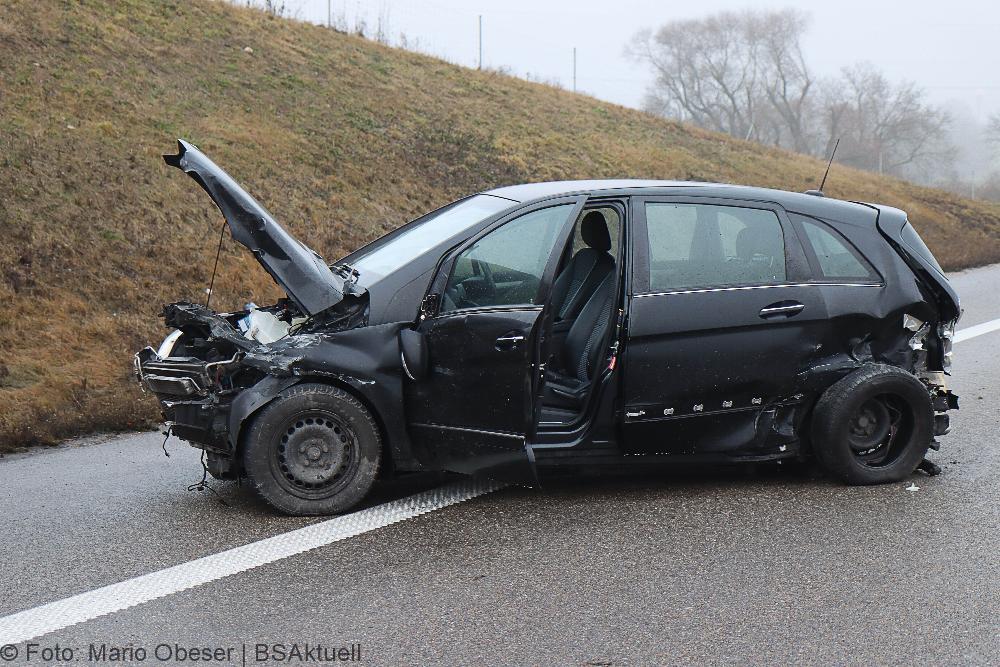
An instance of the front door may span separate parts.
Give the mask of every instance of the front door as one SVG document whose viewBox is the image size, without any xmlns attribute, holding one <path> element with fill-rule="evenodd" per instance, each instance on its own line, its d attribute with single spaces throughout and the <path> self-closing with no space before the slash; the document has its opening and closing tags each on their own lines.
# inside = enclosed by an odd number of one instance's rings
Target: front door
<svg viewBox="0 0 1000 667">
<path fill-rule="evenodd" d="M 776 405 L 793 400 L 797 372 L 815 355 L 826 325 L 826 309 L 821 293 L 803 281 L 809 275 L 802 247 L 782 209 L 765 203 L 724 200 L 663 198 L 636 200 L 633 283 L 625 360 L 624 445 L 631 452 L 678 454 L 707 454 L 752 450 L 761 443 L 767 415 Z"/>
<path fill-rule="evenodd" d="M 559 258 L 584 199 L 564 198 L 514 213 L 451 254 L 443 263 L 430 289 L 441 305 L 418 324 L 429 355 L 430 372 L 419 381 L 407 383 L 405 406 L 417 457 L 427 465 L 468 473 L 488 470 L 493 476 L 524 479 L 533 475 L 524 441 L 536 423 L 533 400 L 539 378 L 538 360 L 546 358 L 546 334 L 551 318 L 545 304 Z"/>
</svg>

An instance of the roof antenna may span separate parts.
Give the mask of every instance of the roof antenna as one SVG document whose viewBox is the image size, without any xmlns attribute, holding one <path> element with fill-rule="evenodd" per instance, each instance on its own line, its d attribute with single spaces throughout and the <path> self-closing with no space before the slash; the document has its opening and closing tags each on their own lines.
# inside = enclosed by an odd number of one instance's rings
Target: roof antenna
<svg viewBox="0 0 1000 667">
<path fill-rule="evenodd" d="M 825 184 L 828 176 L 841 139 L 838 137 L 829 159 L 825 172 L 818 190 L 808 190 L 805 194 L 822 197 L 825 197 L 824 190 Z"/>
</svg>

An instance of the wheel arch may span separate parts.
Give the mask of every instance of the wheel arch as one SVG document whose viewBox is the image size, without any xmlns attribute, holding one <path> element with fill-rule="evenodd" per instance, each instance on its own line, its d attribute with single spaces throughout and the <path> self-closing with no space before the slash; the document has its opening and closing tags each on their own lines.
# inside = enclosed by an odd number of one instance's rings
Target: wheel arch
<svg viewBox="0 0 1000 667">
<path fill-rule="evenodd" d="M 933 438 L 933 404 L 926 384 L 908 370 L 892 364 L 867 362 L 835 383 L 822 394 L 814 407 L 808 428 L 814 457 L 828 472 L 850 484 L 869 484 L 899 481 L 909 475 L 920 465 Z M 908 422 L 901 430 L 907 440 L 891 460 L 876 461 L 874 465 L 860 465 L 846 443 L 846 432 L 837 437 L 838 430 L 845 429 L 853 410 L 859 408 L 866 401 L 881 395 L 893 396 L 901 401 L 909 411 Z M 885 447 L 892 448 L 891 438 Z"/>
<path fill-rule="evenodd" d="M 230 437 L 234 460 L 240 460 L 245 446 L 246 435 L 252 422 L 261 414 L 262 410 L 274 402 L 282 392 L 292 387 L 304 384 L 322 384 L 343 390 L 359 401 L 372 416 L 379 431 L 382 446 L 379 478 L 392 476 L 396 469 L 393 453 L 396 447 L 387 427 L 386 421 L 374 401 L 362 391 L 350 383 L 340 378 L 322 375 L 302 375 L 289 378 L 267 377 L 235 400 L 230 415 Z M 251 400 L 239 401 L 246 394 Z"/>
</svg>

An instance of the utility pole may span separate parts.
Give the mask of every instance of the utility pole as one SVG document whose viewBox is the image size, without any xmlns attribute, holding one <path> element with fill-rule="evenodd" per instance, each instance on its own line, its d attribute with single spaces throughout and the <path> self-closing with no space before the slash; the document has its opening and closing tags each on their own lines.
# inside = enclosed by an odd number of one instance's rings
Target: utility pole
<svg viewBox="0 0 1000 667">
<path fill-rule="evenodd" d="M 483 57 L 482 34 L 482 15 L 478 15 L 478 24 L 479 28 L 478 33 L 478 50 L 479 54 L 478 61 L 478 69 L 481 70 L 483 65 Z"/>
<path fill-rule="evenodd" d="M 577 90 L 577 51 L 576 47 L 573 47 L 573 92 L 575 93 Z"/>
<path fill-rule="evenodd" d="M 328 17 L 327 18 L 327 27 L 330 28 L 332 27 L 332 13 L 331 4 L 332 0 L 327 0 Z"/>
</svg>

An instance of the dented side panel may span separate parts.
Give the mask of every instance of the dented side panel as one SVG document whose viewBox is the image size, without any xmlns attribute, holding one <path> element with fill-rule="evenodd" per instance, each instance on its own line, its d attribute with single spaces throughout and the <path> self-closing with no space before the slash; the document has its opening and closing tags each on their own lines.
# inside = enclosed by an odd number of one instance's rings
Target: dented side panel
<svg viewBox="0 0 1000 667">
<path fill-rule="evenodd" d="M 398 336 L 404 324 L 396 323 L 329 333 L 303 334 L 292 336 L 247 354 L 242 361 L 247 367 L 256 369 L 276 379 L 265 379 L 266 385 L 254 389 L 255 397 L 247 401 L 248 414 L 262 407 L 289 385 L 304 381 L 331 382 L 348 388 L 366 402 L 381 425 L 397 466 L 413 469 L 414 465 L 403 412 L 403 372 L 399 357 Z"/>
<path fill-rule="evenodd" d="M 934 290 L 878 232 L 873 211 L 872 220 L 826 221 L 844 235 L 878 271 L 880 279 L 828 281 L 813 276 L 799 284 L 693 290 L 633 296 L 625 357 L 623 447 L 629 453 L 660 454 L 727 454 L 734 458 L 782 457 L 798 454 L 810 407 L 830 385 L 869 362 L 884 362 L 911 372 L 925 381 L 939 411 L 956 403 L 943 381 L 939 326 L 951 313 L 952 303 Z M 765 307 L 791 302 L 804 307 L 788 319 L 767 320 L 761 316 Z"/>
</svg>

